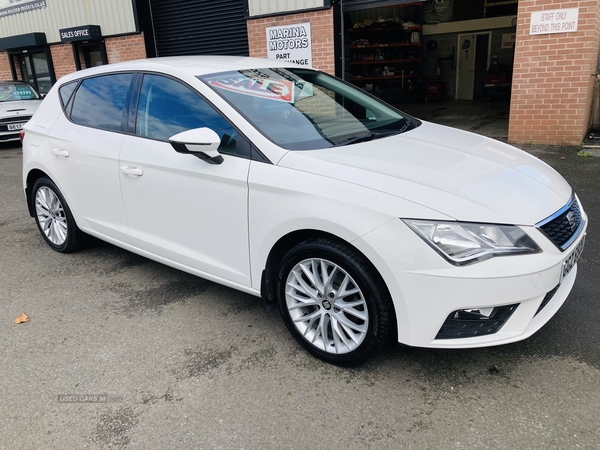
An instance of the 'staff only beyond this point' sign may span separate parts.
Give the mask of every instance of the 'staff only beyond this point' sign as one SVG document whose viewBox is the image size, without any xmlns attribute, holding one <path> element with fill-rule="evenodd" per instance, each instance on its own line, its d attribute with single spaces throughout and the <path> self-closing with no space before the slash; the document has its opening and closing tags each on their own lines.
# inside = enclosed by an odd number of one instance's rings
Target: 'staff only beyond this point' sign
<svg viewBox="0 0 600 450">
<path fill-rule="evenodd" d="M 534 35 L 560 33 L 574 32 L 577 31 L 578 18 L 579 8 L 570 8 L 566 9 L 562 9 L 541 11 L 531 13 L 530 28 L 530 35 Z"/>
</svg>

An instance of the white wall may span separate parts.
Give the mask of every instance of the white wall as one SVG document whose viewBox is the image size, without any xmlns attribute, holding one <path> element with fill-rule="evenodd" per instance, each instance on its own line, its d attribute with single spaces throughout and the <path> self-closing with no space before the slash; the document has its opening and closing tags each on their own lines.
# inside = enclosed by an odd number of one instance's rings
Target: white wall
<svg viewBox="0 0 600 450">
<path fill-rule="evenodd" d="M 249 12 L 250 17 L 278 13 L 284 13 L 290 11 L 294 11 L 324 7 L 324 0 L 248 0 Z"/>
<path fill-rule="evenodd" d="M 48 43 L 60 42 L 59 30 L 76 26 L 91 25 L 100 25 L 103 36 L 107 36 L 134 32 L 136 31 L 132 0 L 47 0 L 47 7 L 0 18 L 0 37 L 7 37 L 36 32 L 45 32 Z"/>
</svg>

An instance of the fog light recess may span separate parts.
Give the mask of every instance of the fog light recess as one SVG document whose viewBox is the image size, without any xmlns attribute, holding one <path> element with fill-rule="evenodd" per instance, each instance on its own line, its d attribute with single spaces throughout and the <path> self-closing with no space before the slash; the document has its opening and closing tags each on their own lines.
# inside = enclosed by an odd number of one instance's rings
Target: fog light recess
<svg viewBox="0 0 600 450">
<path fill-rule="evenodd" d="M 493 334 L 498 332 L 515 311 L 519 304 L 509 305 L 491 308 L 479 308 L 463 309 L 454 311 L 449 315 L 436 336 L 436 339 L 454 339 L 475 337 Z"/>
</svg>

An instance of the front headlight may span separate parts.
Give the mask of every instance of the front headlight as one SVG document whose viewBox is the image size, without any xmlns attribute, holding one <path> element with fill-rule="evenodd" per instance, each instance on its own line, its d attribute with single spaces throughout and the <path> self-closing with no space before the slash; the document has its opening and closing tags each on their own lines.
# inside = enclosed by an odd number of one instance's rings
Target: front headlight
<svg viewBox="0 0 600 450">
<path fill-rule="evenodd" d="M 455 265 L 464 265 L 482 261 L 497 256 L 537 253 L 542 251 L 533 240 L 517 226 L 483 224 L 459 222 L 449 222 L 402 219 L 406 224 L 439 253 L 451 263 Z"/>
</svg>

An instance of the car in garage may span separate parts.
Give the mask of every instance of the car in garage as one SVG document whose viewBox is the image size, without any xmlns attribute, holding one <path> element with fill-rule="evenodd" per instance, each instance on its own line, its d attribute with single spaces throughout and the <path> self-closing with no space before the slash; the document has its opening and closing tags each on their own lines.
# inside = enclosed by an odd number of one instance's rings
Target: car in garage
<svg viewBox="0 0 600 450">
<path fill-rule="evenodd" d="M 574 284 L 586 233 L 587 217 L 574 191 L 556 171 L 536 158 L 509 145 L 482 136 L 418 120 L 339 79 L 319 71 L 289 63 L 255 58 L 193 56 L 150 59 L 97 67 L 65 76 L 54 86 L 23 132 L 23 184 L 29 210 L 48 246 L 65 254 L 83 248 L 90 235 L 167 265 L 263 298 L 268 306 L 278 306 L 290 334 L 310 353 L 330 363 L 346 366 L 363 363 L 392 340 L 411 346 L 435 348 L 475 348 L 509 343 L 528 338 L 550 320 L 565 301 Z"/>
<path fill-rule="evenodd" d="M 28 121 L 38 108 L 42 100 L 40 96 L 30 84 L 20 81 L 0 81 L 0 142 L 18 141 L 20 132 L 24 124 Z"/>
</svg>

